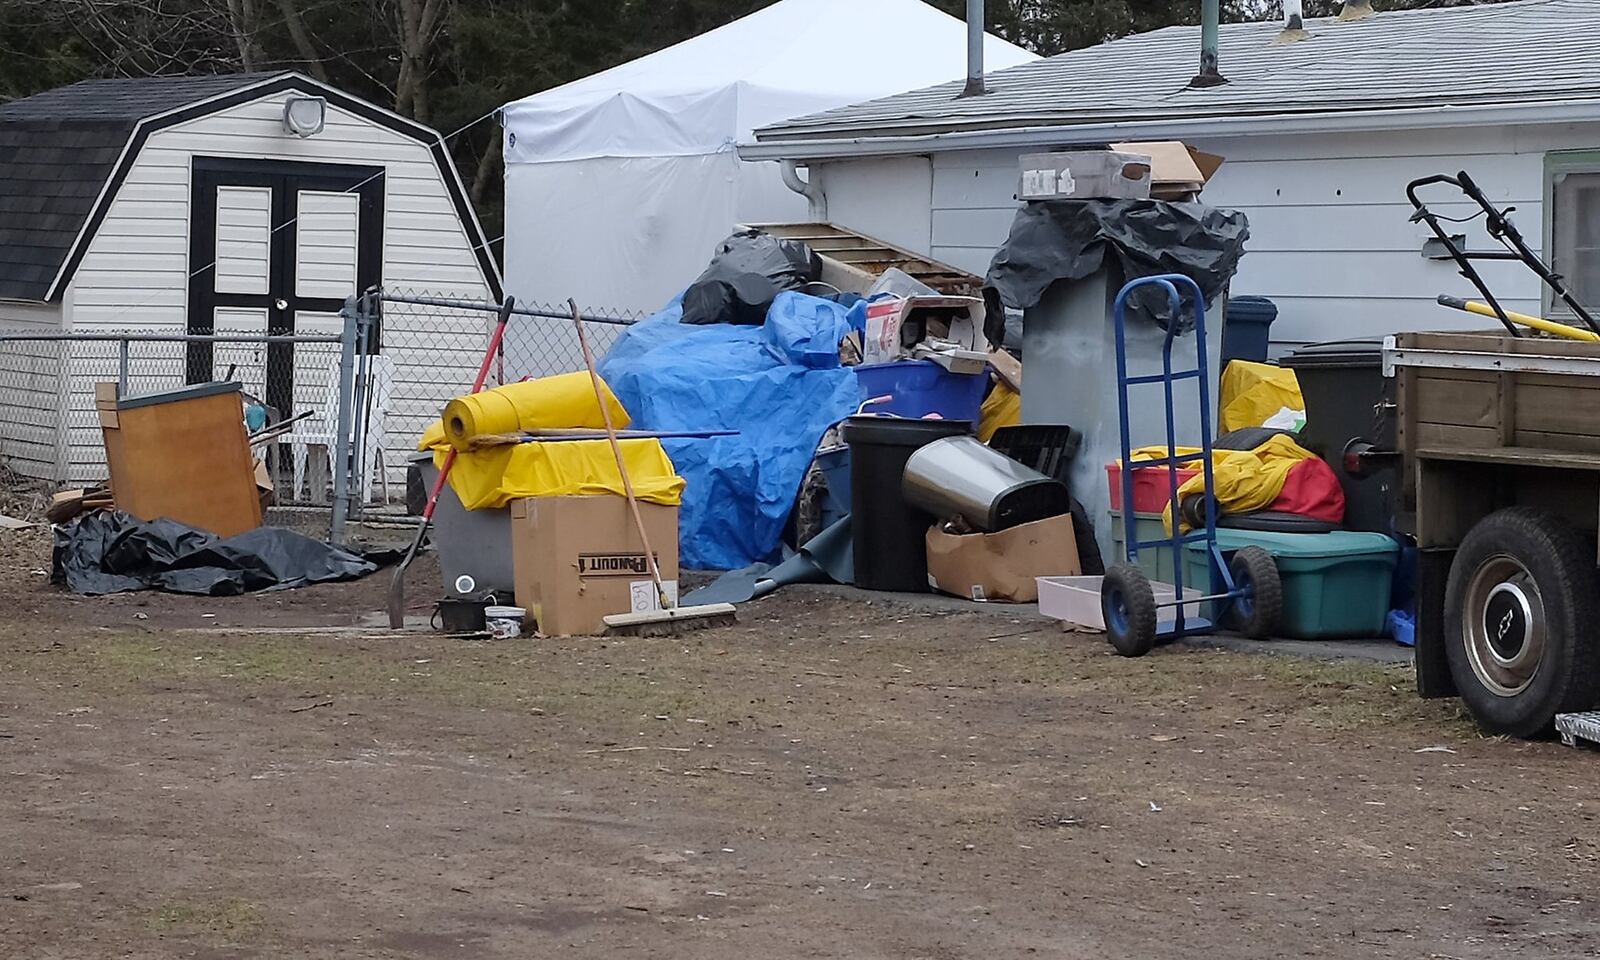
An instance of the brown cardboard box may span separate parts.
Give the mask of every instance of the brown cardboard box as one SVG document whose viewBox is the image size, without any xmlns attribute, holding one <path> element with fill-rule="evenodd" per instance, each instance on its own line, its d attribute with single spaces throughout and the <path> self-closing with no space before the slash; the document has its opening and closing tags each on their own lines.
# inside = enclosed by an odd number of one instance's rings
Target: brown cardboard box
<svg viewBox="0 0 1600 960">
<path fill-rule="evenodd" d="M 934 526 L 926 535 L 927 561 L 929 584 L 937 590 L 970 599 L 1026 603 L 1038 601 L 1036 576 L 1080 576 L 1081 569 L 1071 516 L 1063 515 L 988 534 L 948 534 Z"/>
<path fill-rule="evenodd" d="M 643 551 L 626 499 L 617 495 L 523 498 L 510 503 L 515 600 L 535 619 L 541 636 L 595 635 L 603 631 L 605 615 L 660 609 Z M 678 574 L 678 508 L 640 502 L 639 509 L 670 598 L 675 600 Z"/>
<path fill-rule="evenodd" d="M 1223 157 L 1197 150 L 1178 141 L 1112 143 L 1111 149 L 1119 152 L 1151 156 L 1152 179 L 1150 196 L 1156 199 L 1173 200 L 1191 199 L 1201 191 L 1224 163 Z"/>
</svg>

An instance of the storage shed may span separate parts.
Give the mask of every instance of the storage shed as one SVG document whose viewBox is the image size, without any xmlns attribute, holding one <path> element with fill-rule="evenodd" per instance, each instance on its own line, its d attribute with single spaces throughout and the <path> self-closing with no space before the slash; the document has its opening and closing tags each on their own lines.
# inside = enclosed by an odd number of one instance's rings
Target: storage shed
<svg viewBox="0 0 1600 960">
<path fill-rule="evenodd" d="M 500 295 L 499 274 L 443 138 L 434 130 L 301 75 L 282 73 L 91 80 L 0 105 L 0 325 L 6 332 L 337 334 L 344 298 L 378 284 L 479 301 Z M 0 455 L 22 475 L 57 481 L 95 480 L 103 471 L 99 431 L 93 416 L 93 382 L 117 377 L 117 346 L 109 343 L 16 341 L 0 344 Z M 337 348 L 332 344 L 265 346 L 135 343 L 130 360 L 135 394 L 221 378 L 229 372 L 284 414 L 324 407 Z M 392 361 L 394 406 L 385 426 L 391 436 L 413 439 L 470 377 L 481 356 L 485 325 L 475 318 L 449 319 L 392 306 L 386 313 L 377 349 Z"/>
<path fill-rule="evenodd" d="M 1467 169 L 1496 204 L 1516 206 L 1515 220 L 1586 300 L 1600 302 L 1600 263 L 1593 225 L 1600 208 L 1600 63 L 1592 51 L 1600 16 L 1595 0 L 1515 0 L 1499 3 L 1306 21 L 1306 35 L 1285 37 L 1282 22 L 1223 24 L 1220 33 L 1221 86 L 1193 86 L 1202 43 L 1199 26 L 1173 26 L 991 73 L 986 96 L 963 98 L 954 82 L 765 126 L 739 149 L 745 159 L 799 162 L 823 193 L 831 222 L 981 275 L 1008 232 L 1016 211 L 1020 154 L 1129 142 L 1178 139 L 1228 160 L 1204 191 L 1205 202 L 1246 212 L 1252 233 L 1232 293 L 1270 296 L 1281 310 L 1272 334 L 1279 353 L 1298 343 L 1378 336 L 1415 329 L 1479 328 L 1492 322 L 1438 307 L 1437 294 L 1474 292 L 1433 249 L 1404 194 L 1409 180 Z M 1562 305 L 1542 302 L 1538 278 L 1516 263 L 1492 262 L 1479 266 L 1508 308 L 1562 318 Z M 1429 195 L 1445 215 L 1466 216 L 1474 206 L 1447 192 Z M 1475 249 L 1498 249 L 1479 221 L 1457 227 Z"/>
</svg>

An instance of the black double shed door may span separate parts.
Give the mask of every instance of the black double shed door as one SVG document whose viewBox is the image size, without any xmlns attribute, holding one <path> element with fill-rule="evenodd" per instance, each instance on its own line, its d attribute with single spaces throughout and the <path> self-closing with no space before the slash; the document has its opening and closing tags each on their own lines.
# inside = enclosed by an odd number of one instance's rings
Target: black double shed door
<svg viewBox="0 0 1600 960">
<path fill-rule="evenodd" d="M 385 167 L 373 166 L 195 156 L 192 161 L 187 329 L 192 335 L 218 332 L 218 318 L 263 317 L 267 335 L 332 332 L 326 316 L 338 314 L 346 297 L 381 283 L 384 223 Z M 295 343 L 274 343 L 267 347 L 264 377 L 266 402 L 286 417 L 295 411 Z M 218 378 L 213 344 L 193 342 L 187 349 L 187 380 L 194 384 Z M 312 329 L 311 317 L 322 317 L 320 328 Z"/>
</svg>

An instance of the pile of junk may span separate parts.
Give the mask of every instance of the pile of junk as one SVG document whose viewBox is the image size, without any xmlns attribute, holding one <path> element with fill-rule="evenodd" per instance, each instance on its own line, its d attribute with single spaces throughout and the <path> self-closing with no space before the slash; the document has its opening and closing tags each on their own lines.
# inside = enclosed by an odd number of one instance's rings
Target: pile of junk
<svg viewBox="0 0 1600 960">
<path fill-rule="evenodd" d="M 1137 572 L 1180 613 L 1219 601 L 1218 593 L 1174 588 L 1229 569 L 1237 555 L 1281 569 L 1274 631 L 1287 636 L 1373 636 L 1385 632 L 1398 545 L 1385 535 L 1349 529 L 1339 452 L 1305 437 L 1319 411 L 1308 408 L 1295 368 L 1266 362 L 1272 303 L 1227 294 L 1249 235 L 1244 215 L 1204 205 L 1199 195 L 1222 161 L 1175 142 L 1023 157 L 1021 207 L 983 279 L 911 254 L 841 269 L 837 228 L 821 225 L 742 228 L 719 245 L 703 274 L 658 313 L 629 327 L 590 371 L 501 386 L 453 401 L 415 457 L 422 490 L 449 473 L 432 520 L 446 595 L 438 621 L 448 631 L 476 631 L 500 614 L 544 635 L 594 633 L 608 618 L 685 605 L 740 604 L 796 582 L 834 582 L 877 591 L 940 592 L 980 602 L 1038 603 L 1043 612 L 1086 628 L 1106 629 L 1105 587 Z M 725 573 L 678 600 L 679 570 Z M 1298 372 L 1340 369 L 1338 355 L 1308 353 Z M 1136 385 L 1164 384 L 1166 399 L 1130 400 Z M 1257 594 L 1226 582 L 1235 615 Z M 1202 361 L 1192 376 L 1173 373 L 1181 354 Z M 639 500 L 650 521 L 629 520 L 627 500 Z"/>
</svg>

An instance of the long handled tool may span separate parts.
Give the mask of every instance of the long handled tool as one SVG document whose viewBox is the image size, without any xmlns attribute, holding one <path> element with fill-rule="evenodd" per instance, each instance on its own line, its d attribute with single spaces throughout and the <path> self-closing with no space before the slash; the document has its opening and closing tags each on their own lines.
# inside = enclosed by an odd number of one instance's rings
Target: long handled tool
<svg viewBox="0 0 1600 960">
<path fill-rule="evenodd" d="M 1537 323 L 1529 323 L 1514 316 L 1504 308 L 1475 266 L 1473 261 L 1508 260 L 1520 262 L 1538 276 L 1543 283 L 1582 323 L 1582 328 L 1600 337 L 1600 323 L 1565 283 L 1565 279 L 1554 271 L 1529 245 L 1509 216 L 1515 208 L 1497 208 L 1468 173 L 1463 171 L 1453 176 L 1441 174 L 1420 178 L 1407 185 L 1406 193 L 1415 210 L 1410 220 L 1426 224 L 1462 274 L 1482 295 L 1486 310 L 1470 310 L 1499 320 L 1512 337 L 1524 336 L 1518 324 L 1567 335 Z M 1419 195 L 1419 189 L 1435 184 L 1447 184 L 1455 187 L 1479 207 L 1479 212 L 1464 218 L 1446 217 L 1428 208 Z M 1484 217 L 1484 227 L 1489 236 L 1501 244 L 1505 250 L 1471 251 L 1464 250 L 1443 224 L 1468 222 Z M 1440 298 L 1444 306 L 1456 306 Z"/>
<path fill-rule="evenodd" d="M 1594 342 L 1600 340 L 1600 334 L 1573 326 L 1520 313 L 1515 311 L 1505 310 L 1505 316 L 1514 323 L 1569 339 Z M 1440 305 L 1465 312 L 1494 319 L 1499 319 L 1491 306 L 1487 304 L 1441 294 L 1436 300 Z"/>
<path fill-rule="evenodd" d="M 404 624 L 404 579 L 408 569 L 420 550 L 429 529 L 439 499 L 455 461 L 458 452 L 452 447 L 447 453 L 425 505 L 415 538 L 394 574 L 388 594 L 388 615 L 391 629 L 401 629 Z M 481 365 L 470 392 L 476 393 L 482 390 L 494 361 L 499 352 L 514 305 L 514 298 L 508 295 L 502 304 Z"/>
<path fill-rule="evenodd" d="M 605 432 L 615 459 L 624 491 L 659 602 L 660 610 L 607 616 L 603 619 L 610 631 L 633 633 L 668 633 L 731 624 L 736 620 L 735 607 L 726 603 L 692 607 L 677 607 L 675 599 L 667 593 L 655 553 L 652 549 L 622 452 L 607 400 L 587 338 L 580 312 L 574 300 L 568 300 L 569 306 L 586 366 L 605 427 Z"/>
</svg>

